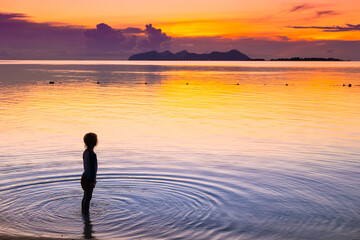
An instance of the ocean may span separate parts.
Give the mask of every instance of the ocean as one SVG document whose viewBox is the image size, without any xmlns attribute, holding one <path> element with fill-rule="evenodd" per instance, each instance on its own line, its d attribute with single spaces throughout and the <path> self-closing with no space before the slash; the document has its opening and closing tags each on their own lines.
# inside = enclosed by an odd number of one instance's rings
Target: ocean
<svg viewBox="0 0 360 240">
<path fill-rule="evenodd" d="M 360 62 L 201 62 L 179 61 L 3 61 L 0 66 L 0 234 L 28 236 L 110 239 L 344 239 L 360 239 Z M 99 166 L 89 217 L 81 216 L 82 190 L 80 184 L 82 171 L 83 135 L 88 132 L 96 132 L 100 141 L 96 149 Z"/>
</svg>

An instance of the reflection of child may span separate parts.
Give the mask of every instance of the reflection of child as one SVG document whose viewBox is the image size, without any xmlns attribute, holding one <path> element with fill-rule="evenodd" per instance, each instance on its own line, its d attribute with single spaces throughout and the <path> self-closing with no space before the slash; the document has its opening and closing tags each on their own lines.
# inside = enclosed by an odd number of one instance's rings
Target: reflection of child
<svg viewBox="0 0 360 240">
<path fill-rule="evenodd" d="M 87 133 L 84 137 L 84 141 L 86 149 L 83 154 L 83 161 L 84 171 L 82 175 L 81 182 L 82 189 L 84 190 L 84 195 L 82 201 L 82 213 L 88 214 L 89 212 L 90 201 L 92 197 L 93 190 L 96 184 L 96 176 L 98 164 L 97 163 L 97 157 L 93 150 L 98 142 L 96 133 Z"/>
</svg>

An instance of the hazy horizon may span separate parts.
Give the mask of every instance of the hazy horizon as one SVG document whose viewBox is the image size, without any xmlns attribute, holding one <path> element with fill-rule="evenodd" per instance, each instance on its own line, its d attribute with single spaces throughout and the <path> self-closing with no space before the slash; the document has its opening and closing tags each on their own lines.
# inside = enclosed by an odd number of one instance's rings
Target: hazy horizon
<svg viewBox="0 0 360 240">
<path fill-rule="evenodd" d="M 127 3 L 113 0 L 99 1 L 75 2 L 67 0 L 55 3 L 41 0 L 28 1 L 20 0 L 9 2 L 3 2 L 0 14 L 0 59 L 112 59 L 123 60 L 134 54 L 152 50 L 177 52 L 183 50 L 198 53 L 206 53 L 212 51 L 226 51 L 236 49 L 252 58 L 266 58 L 312 57 L 337 58 L 348 60 L 360 60 L 360 21 L 359 17 L 360 5 L 356 0 L 346 0 L 341 2 L 320 0 L 312 2 L 276 0 L 271 2 L 260 0 L 250 2 L 226 0 L 220 4 L 215 1 L 174 1 L 168 2 L 161 0 L 155 3 L 139 0 Z"/>
</svg>

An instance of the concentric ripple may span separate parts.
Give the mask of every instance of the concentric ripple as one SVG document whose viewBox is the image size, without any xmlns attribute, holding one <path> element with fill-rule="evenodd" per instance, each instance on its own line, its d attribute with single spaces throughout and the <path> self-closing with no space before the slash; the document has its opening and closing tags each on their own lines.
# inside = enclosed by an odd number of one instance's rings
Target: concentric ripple
<svg viewBox="0 0 360 240">
<path fill-rule="evenodd" d="M 83 194 L 79 182 L 81 177 L 77 174 L 58 176 L 50 173 L 46 176 L 39 174 L 37 179 L 19 178 L 0 187 L 0 229 L 6 234 L 16 234 L 36 236 L 92 238 L 105 239 L 295 239 L 310 238 L 325 239 L 329 237 L 350 239 L 358 234 L 359 230 L 356 226 L 359 216 L 354 199 L 344 198 L 338 201 L 342 188 L 333 184 L 321 183 L 322 190 L 320 191 L 314 180 L 296 178 L 278 173 L 259 179 L 259 173 L 246 174 L 242 177 L 223 174 L 221 178 L 209 173 L 200 175 L 153 171 L 122 173 L 115 171 L 100 173 L 91 205 L 91 214 L 87 217 L 81 214 L 80 204 Z M 329 189 L 337 196 L 333 199 L 328 193 Z M 313 195 L 306 195 L 307 187 Z M 327 195 L 327 200 L 318 200 Z M 301 193 L 295 189 L 304 189 Z M 308 180 L 314 184 L 309 184 Z"/>
<path fill-rule="evenodd" d="M 224 231 L 223 235 L 234 235 L 238 230 L 233 226 L 236 221 L 229 215 L 227 208 L 231 207 L 230 196 L 236 196 L 239 191 L 222 182 L 206 179 L 175 175 L 155 175 L 148 173 L 121 174 L 117 173 L 108 173 L 98 175 L 98 184 L 94 192 L 91 208 L 91 214 L 89 219 L 83 219 L 80 210 L 82 191 L 79 185 L 79 175 L 73 175 L 57 177 L 42 177 L 25 183 L 20 181 L 0 189 L 2 210 L 1 219 L 1 229 L 6 229 L 8 234 L 22 233 L 31 235 L 60 236 L 89 236 L 94 230 L 98 238 L 135 238 L 169 239 L 214 236 Z M 92 231 L 92 224 L 96 226 Z"/>
</svg>

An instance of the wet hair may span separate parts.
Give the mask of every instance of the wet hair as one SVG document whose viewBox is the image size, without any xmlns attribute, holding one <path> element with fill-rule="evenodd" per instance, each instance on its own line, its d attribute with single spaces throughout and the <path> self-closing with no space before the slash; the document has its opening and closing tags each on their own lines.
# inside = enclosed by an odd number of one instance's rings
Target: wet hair
<svg viewBox="0 0 360 240">
<path fill-rule="evenodd" d="M 86 147 L 90 149 L 93 149 L 98 143 L 97 135 L 94 133 L 90 133 L 92 132 L 85 134 L 84 138 L 83 139 Z"/>
</svg>

